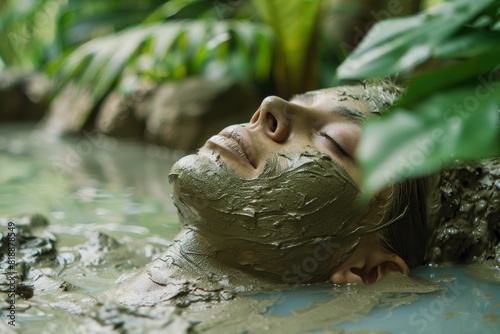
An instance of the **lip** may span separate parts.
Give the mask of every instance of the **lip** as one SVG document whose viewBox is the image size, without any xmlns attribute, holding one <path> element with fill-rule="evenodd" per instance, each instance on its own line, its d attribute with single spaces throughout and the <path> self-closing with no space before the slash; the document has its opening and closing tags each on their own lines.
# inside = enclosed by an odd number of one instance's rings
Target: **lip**
<svg viewBox="0 0 500 334">
<path fill-rule="evenodd" d="M 222 131 L 217 135 L 211 137 L 208 142 L 213 144 L 231 153 L 238 158 L 243 161 L 250 164 L 254 169 L 256 168 L 255 161 L 255 151 L 249 136 L 247 132 L 243 127 L 239 126 L 236 126 L 227 128 Z"/>
</svg>

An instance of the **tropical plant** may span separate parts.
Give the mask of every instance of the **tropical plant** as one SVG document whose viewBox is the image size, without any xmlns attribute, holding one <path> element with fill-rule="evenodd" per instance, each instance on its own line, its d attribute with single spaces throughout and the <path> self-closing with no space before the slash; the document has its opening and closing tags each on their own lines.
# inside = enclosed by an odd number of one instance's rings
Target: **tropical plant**
<svg viewBox="0 0 500 334">
<path fill-rule="evenodd" d="M 272 28 L 275 38 L 275 50 L 274 73 L 279 95 L 286 97 L 315 88 L 317 84 L 315 75 L 318 64 L 317 58 L 318 20 L 318 15 L 321 4 L 321 0 L 299 1 L 269 0 L 254 0 L 255 5 L 264 21 Z"/>
<path fill-rule="evenodd" d="M 51 50 L 55 28 L 55 18 L 59 9 L 59 6 L 56 0 L 24 1 L 15 1 L 5 0 L 0 2 L 0 71 L 2 67 L 20 67 L 28 69 L 39 69 L 46 61 L 49 57 Z"/>
<path fill-rule="evenodd" d="M 61 89 L 76 82 L 77 90 L 73 91 L 77 101 L 79 94 L 90 92 L 90 103 L 83 114 L 88 114 L 93 108 L 112 88 L 122 95 L 132 92 L 140 81 L 147 80 L 159 83 L 168 79 L 181 79 L 190 75 L 223 76 L 229 73 L 237 78 L 262 80 L 268 77 L 272 49 L 270 32 L 265 25 L 231 20 L 220 21 L 208 20 L 186 20 L 137 26 L 112 35 L 96 38 L 82 45 L 64 59 L 62 63 L 55 66 L 57 78 Z M 84 116 L 81 120 L 83 126 Z"/>
<path fill-rule="evenodd" d="M 60 15 L 57 16 L 57 34 L 56 41 L 61 51 L 64 52 L 75 48 L 91 39 L 101 36 L 112 34 L 141 23 L 154 11 L 160 6 L 164 5 L 165 0 L 109 0 L 105 1 L 97 0 L 56 0 L 61 6 Z"/>
<path fill-rule="evenodd" d="M 281 0 L 259 1 L 202 1 L 170 0 L 151 12 L 142 23 L 122 30 L 116 33 L 91 39 L 80 46 L 50 67 L 52 74 L 56 75 L 59 92 L 68 92 L 65 88 L 77 86 L 76 90 L 70 88 L 76 102 L 82 94 L 88 95 L 91 101 L 81 113 L 80 127 L 96 104 L 113 89 L 123 96 L 134 90 L 138 82 L 146 80 L 158 83 L 194 75 L 213 77 L 231 76 L 244 81 L 255 81 L 262 84 L 274 80 L 279 94 L 285 97 L 316 87 L 315 74 L 317 70 L 316 47 L 317 23 L 320 0 L 293 2 Z"/>
<path fill-rule="evenodd" d="M 336 71 L 340 79 L 363 79 L 398 74 L 409 79 L 406 92 L 397 104 L 381 118 L 366 121 L 358 154 L 363 170 L 363 188 L 366 195 L 373 193 L 392 181 L 426 174 L 437 170 L 456 159 L 471 160 L 500 156 L 500 85 L 499 80 L 500 60 L 500 0 L 456 0 L 447 2 L 411 17 L 386 20 L 377 24 L 358 47 Z"/>
<path fill-rule="evenodd" d="M 7 66 L 42 70 L 46 64 L 90 39 L 107 34 L 114 33 L 132 25 L 140 23 L 154 10 L 164 3 L 164 0 L 111 0 L 107 1 L 91 0 L 48 0 L 28 1 L 0 0 L 0 62 Z"/>
</svg>

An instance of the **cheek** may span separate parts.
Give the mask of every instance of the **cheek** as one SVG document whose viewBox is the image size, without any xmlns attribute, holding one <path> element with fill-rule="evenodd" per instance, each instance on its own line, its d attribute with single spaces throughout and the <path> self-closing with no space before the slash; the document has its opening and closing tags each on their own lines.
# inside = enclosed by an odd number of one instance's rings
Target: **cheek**
<svg viewBox="0 0 500 334">
<path fill-rule="evenodd" d="M 241 179 L 231 174 L 229 170 L 211 168 L 199 168 L 205 163 L 202 158 L 184 160 L 171 174 L 170 179 L 174 187 L 176 203 L 182 209 L 184 226 L 192 229 L 202 236 L 206 242 L 217 249 L 217 261 L 277 280 L 297 279 L 289 270 L 305 262 L 308 269 L 307 278 L 298 278 L 313 281 L 328 278 L 339 254 L 347 253 L 339 247 L 358 233 L 357 219 L 358 211 L 354 206 L 359 191 L 343 167 L 317 151 L 311 151 L 293 155 L 277 154 L 275 159 L 287 161 L 281 169 L 271 163 L 257 179 Z"/>
<path fill-rule="evenodd" d="M 358 165 L 349 165 L 349 166 L 345 166 L 346 169 L 349 174 L 353 180 L 354 182 L 358 187 L 359 188 L 361 188 L 361 171 Z"/>
</svg>

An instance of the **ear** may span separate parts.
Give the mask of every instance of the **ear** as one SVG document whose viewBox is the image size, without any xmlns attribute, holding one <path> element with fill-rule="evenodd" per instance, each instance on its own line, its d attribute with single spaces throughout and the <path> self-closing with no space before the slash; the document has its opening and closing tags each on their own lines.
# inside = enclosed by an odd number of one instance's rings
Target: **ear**
<svg viewBox="0 0 500 334">
<path fill-rule="evenodd" d="M 369 284 L 374 283 L 382 278 L 388 273 L 393 271 L 402 273 L 406 275 L 410 274 L 409 268 L 403 259 L 397 255 L 387 252 L 380 247 L 378 240 L 373 236 L 364 236 L 360 241 L 355 251 L 341 267 L 331 275 L 331 281 L 336 284 L 355 283 L 364 283 Z"/>
</svg>

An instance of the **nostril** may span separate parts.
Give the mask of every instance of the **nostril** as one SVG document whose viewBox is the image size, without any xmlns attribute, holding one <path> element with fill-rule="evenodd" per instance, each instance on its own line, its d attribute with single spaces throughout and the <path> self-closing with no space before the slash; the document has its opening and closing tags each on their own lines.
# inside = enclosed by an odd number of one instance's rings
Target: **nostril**
<svg viewBox="0 0 500 334">
<path fill-rule="evenodd" d="M 273 117 L 272 126 L 271 131 L 272 129 L 273 134 L 276 130 L 278 125 L 277 119 Z"/>
<path fill-rule="evenodd" d="M 271 131 L 273 133 L 275 132 L 278 126 L 278 121 L 274 115 L 270 112 L 266 114 L 268 124 Z"/>
</svg>

